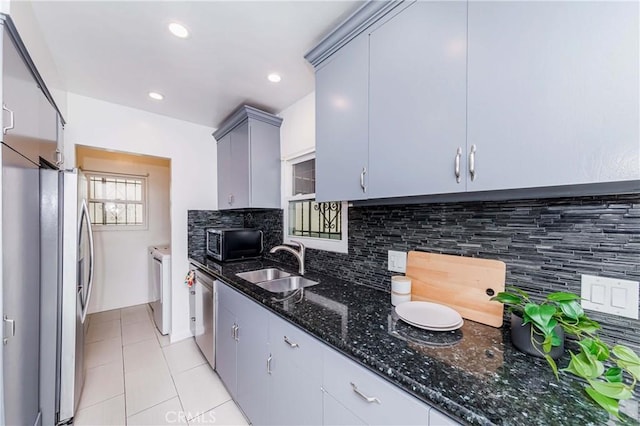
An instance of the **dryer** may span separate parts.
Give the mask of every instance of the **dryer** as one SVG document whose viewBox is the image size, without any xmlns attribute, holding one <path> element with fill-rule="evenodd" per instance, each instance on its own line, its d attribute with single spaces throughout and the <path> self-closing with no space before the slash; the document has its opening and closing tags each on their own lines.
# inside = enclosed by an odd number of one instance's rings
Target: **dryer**
<svg viewBox="0 0 640 426">
<path fill-rule="evenodd" d="M 152 311 L 155 324 L 161 334 L 166 335 L 170 332 L 171 320 L 171 251 L 169 246 L 154 246 L 149 248 L 149 279 L 151 290 L 152 300 L 149 304 Z"/>
</svg>

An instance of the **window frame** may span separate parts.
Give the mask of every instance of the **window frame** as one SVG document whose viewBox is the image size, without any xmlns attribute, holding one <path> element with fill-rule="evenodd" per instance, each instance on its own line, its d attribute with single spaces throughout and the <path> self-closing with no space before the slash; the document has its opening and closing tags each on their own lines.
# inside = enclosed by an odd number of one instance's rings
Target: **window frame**
<svg viewBox="0 0 640 426">
<path fill-rule="evenodd" d="M 92 230 L 97 231 L 145 231 L 149 229 L 148 222 L 149 215 L 148 208 L 148 176 L 121 173 L 105 172 L 83 171 L 86 178 L 86 196 L 87 206 L 90 210 L 91 201 L 105 203 L 112 202 L 118 204 L 141 204 L 143 209 L 143 224 L 107 224 L 91 223 Z M 142 182 L 141 189 L 141 202 L 135 202 L 124 200 L 92 198 L 90 188 L 92 178 L 116 178 L 128 180 L 138 180 Z"/>
<path fill-rule="evenodd" d="M 289 203 L 294 201 L 315 200 L 315 194 L 291 195 L 293 187 L 293 165 L 316 158 L 315 149 L 310 149 L 282 159 L 282 175 L 283 189 L 281 199 L 281 204 L 283 211 L 283 242 L 286 244 L 294 244 L 293 241 L 299 241 L 309 248 L 333 252 L 344 253 L 348 253 L 348 202 L 342 201 L 341 204 L 341 239 L 332 240 L 324 238 L 293 236 L 289 235 Z"/>
</svg>

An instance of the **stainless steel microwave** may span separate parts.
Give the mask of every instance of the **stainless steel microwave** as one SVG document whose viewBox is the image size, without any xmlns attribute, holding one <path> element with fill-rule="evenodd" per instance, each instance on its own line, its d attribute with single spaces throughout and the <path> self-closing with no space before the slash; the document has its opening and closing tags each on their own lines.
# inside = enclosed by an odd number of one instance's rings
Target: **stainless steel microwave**
<svg viewBox="0 0 640 426">
<path fill-rule="evenodd" d="M 260 230 L 246 228 L 222 229 L 212 228 L 206 230 L 206 255 L 218 261 L 227 261 L 247 259 L 260 257 L 263 252 L 263 232 Z"/>
</svg>

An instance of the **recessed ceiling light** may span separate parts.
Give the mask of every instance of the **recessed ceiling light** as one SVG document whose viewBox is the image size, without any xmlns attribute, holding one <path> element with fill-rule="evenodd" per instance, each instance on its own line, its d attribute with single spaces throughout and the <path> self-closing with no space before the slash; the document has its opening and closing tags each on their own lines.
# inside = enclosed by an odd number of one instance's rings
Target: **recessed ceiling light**
<svg viewBox="0 0 640 426">
<path fill-rule="evenodd" d="M 148 95 L 151 98 L 155 100 L 163 100 L 164 98 L 165 97 L 161 94 L 156 92 L 149 92 Z"/>
<path fill-rule="evenodd" d="M 189 32 L 186 27 L 178 23 L 174 22 L 171 22 L 168 27 L 171 33 L 180 38 L 186 38 L 189 36 Z"/>
<path fill-rule="evenodd" d="M 281 81 L 281 77 L 279 74 L 273 73 L 268 75 L 268 80 L 272 82 L 277 83 Z"/>
</svg>

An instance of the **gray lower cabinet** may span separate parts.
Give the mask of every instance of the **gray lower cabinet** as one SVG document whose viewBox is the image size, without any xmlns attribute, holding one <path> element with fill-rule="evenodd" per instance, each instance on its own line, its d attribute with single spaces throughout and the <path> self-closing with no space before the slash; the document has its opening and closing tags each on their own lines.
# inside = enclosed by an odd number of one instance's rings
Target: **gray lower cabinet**
<svg viewBox="0 0 640 426">
<path fill-rule="evenodd" d="M 218 301 L 216 309 L 216 323 L 215 340 L 216 338 L 215 368 L 218 374 L 226 386 L 229 392 L 234 399 L 237 397 L 237 367 L 235 331 L 236 323 L 235 314 L 225 307 L 227 297 L 221 297 L 223 285 L 218 284 Z"/>
<path fill-rule="evenodd" d="M 458 192 L 466 190 L 466 44 L 467 6 L 465 2 L 447 2 L 430 1 L 414 3 L 386 22 L 370 32 L 369 41 L 370 56 L 369 67 L 369 198 L 377 198 Z M 459 151 L 459 180 L 455 175 L 455 161 Z"/>
<path fill-rule="evenodd" d="M 458 425 L 454 421 L 335 351 L 294 325 L 272 313 L 218 280 L 217 285 L 216 358 L 216 370 L 234 399 L 253 425 L 347 425 L 370 424 L 393 425 Z"/>
<path fill-rule="evenodd" d="M 269 319 L 269 346 L 271 355 L 270 374 L 271 383 L 270 390 L 270 405 L 271 409 L 270 424 L 277 425 L 317 425 L 322 424 L 323 415 L 322 406 L 323 401 L 322 388 L 322 353 L 323 345 L 303 331 L 272 314 Z"/>
<path fill-rule="evenodd" d="M 469 2 L 468 91 L 468 146 L 476 145 L 476 178 L 468 183 L 468 190 L 478 191 L 633 180 L 640 178 L 639 25 L 639 2 L 566 2 Z"/>
<path fill-rule="evenodd" d="M 368 180 L 368 74 L 369 65 L 368 34 L 361 34 L 335 54 L 316 71 L 316 200 L 323 201 L 358 200 L 368 198 L 367 190 Z"/>
<path fill-rule="evenodd" d="M 217 306 L 216 355 L 216 369 L 227 388 L 246 416 L 256 424 L 262 423 L 259 419 L 267 419 L 268 410 L 269 382 L 265 367 L 268 356 L 267 337 L 268 330 L 267 325 L 268 315 L 267 311 L 222 283 L 218 281 Z"/>
<path fill-rule="evenodd" d="M 250 208 L 280 208 L 280 179 L 281 175 L 280 164 L 280 126 L 283 119 L 248 106 L 243 106 L 235 111 L 220 127 L 213 135 L 218 143 L 217 163 L 218 177 L 218 206 L 219 210 Z"/>
</svg>

